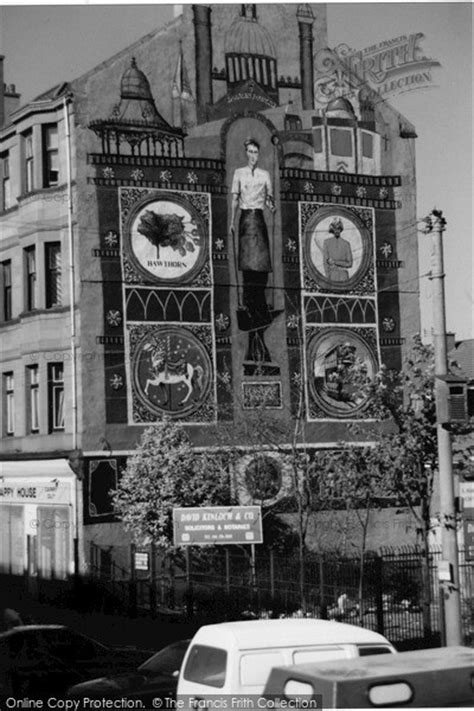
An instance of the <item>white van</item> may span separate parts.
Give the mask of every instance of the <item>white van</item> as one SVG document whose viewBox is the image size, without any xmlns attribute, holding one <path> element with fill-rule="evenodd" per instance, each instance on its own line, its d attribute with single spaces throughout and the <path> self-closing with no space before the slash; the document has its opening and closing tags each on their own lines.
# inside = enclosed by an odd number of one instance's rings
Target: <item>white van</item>
<svg viewBox="0 0 474 711">
<path fill-rule="evenodd" d="M 222 623 L 201 627 L 194 636 L 184 658 L 179 677 L 177 691 L 178 700 L 199 702 L 229 695 L 254 696 L 262 693 L 272 668 L 337 659 L 348 659 L 363 656 L 396 652 L 392 645 L 380 634 L 352 625 L 316 619 L 276 619 Z"/>
</svg>

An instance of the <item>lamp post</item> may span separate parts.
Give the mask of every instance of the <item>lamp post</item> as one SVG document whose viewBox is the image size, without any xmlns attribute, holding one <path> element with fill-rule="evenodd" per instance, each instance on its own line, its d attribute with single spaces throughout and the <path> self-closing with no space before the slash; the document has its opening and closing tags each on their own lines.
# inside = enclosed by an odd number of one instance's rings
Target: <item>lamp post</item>
<svg viewBox="0 0 474 711">
<path fill-rule="evenodd" d="M 440 501 L 441 535 L 443 560 L 439 566 L 440 578 L 440 602 L 444 615 L 445 644 L 449 646 L 462 644 L 460 593 L 457 537 L 452 458 L 451 434 L 446 419 L 439 414 L 445 412 L 447 393 L 445 383 L 448 370 L 446 328 L 443 248 L 442 235 L 446 227 L 446 222 L 441 211 L 433 209 L 429 216 L 424 219 L 425 227 L 422 231 L 426 234 L 432 234 L 433 241 L 432 266 L 430 277 L 432 285 L 433 319 L 433 333 L 435 360 L 435 383 Z"/>
</svg>

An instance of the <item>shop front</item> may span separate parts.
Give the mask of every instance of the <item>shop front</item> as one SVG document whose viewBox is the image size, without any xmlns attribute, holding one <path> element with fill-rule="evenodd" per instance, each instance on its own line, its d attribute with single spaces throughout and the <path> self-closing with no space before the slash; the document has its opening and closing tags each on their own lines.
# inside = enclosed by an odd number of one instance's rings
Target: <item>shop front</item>
<svg viewBox="0 0 474 711">
<path fill-rule="evenodd" d="M 62 579 L 73 573 L 78 526 L 78 481 L 66 459 L 49 460 L 7 461 L 1 463 L 0 490 L 0 573 L 22 574 L 27 570 L 42 577 Z"/>
</svg>

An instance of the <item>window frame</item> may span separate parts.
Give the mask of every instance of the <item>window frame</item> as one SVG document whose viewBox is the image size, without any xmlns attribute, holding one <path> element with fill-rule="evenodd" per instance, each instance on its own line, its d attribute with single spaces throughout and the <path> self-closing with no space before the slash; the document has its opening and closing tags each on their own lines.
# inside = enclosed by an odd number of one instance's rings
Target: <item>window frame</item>
<svg viewBox="0 0 474 711">
<path fill-rule="evenodd" d="M 39 366 L 37 364 L 27 366 L 27 417 L 29 433 L 32 434 L 38 434 L 40 431 L 40 412 L 39 389 Z"/>
<path fill-rule="evenodd" d="M 35 187 L 34 164 L 34 154 L 33 131 L 34 130 L 30 129 L 23 134 L 24 158 L 24 181 L 25 193 L 29 193 L 33 191 Z"/>
<path fill-rule="evenodd" d="M 7 322 L 11 321 L 13 317 L 12 298 L 12 259 L 8 259 L 1 262 L 1 272 L 0 276 L 1 280 L 2 300 L 2 322 Z"/>
<path fill-rule="evenodd" d="M 4 432 L 7 437 L 11 437 L 14 436 L 15 430 L 15 399 L 14 395 L 15 391 L 14 374 L 13 370 L 3 373 L 3 384 L 5 397 L 4 420 Z"/>
<path fill-rule="evenodd" d="M 10 159 L 10 154 L 8 150 L 0 154 L 2 165 L 2 177 L 1 200 L 1 207 L 2 211 L 6 211 L 13 206 L 11 191 Z"/>
<path fill-rule="evenodd" d="M 65 431 L 65 426 L 64 397 L 65 393 L 64 388 L 64 362 L 53 362 L 48 364 L 48 431 L 50 434 L 56 432 Z M 56 368 L 60 370 L 57 375 Z"/>
<path fill-rule="evenodd" d="M 62 253 L 61 242 L 56 241 L 52 242 L 46 242 L 44 247 L 45 251 L 45 305 L 46 309 L 51 309 L 62 305 Z M 51 257 L 55 248 L 57 250 L 55 254 L 60 256 L 59 260 L 56 260 L 57 263 L 53 265 Z"/>
<path fill-rule="evenodd" d="M 30 245 L 24 249 L 25 288 L 25 307 L 26 311 L 34 311 L 37 307 L 37 270 L 36 245 Z M 33 269 L 31 269 L 31 262 L 33 262 Z"/>
<path fill-rule="evenodd" d="M 59 139 L 58 124 L 56 123 L 42 124 L 42 141 L 43 163 L 43 186 L 46 188 L 51 187 L 55 187 L 59 185 Z M 49 145 L 49 137 L 54 129 L 56 133 L 56 145 Z M 51 177 L 54 172 L 57 177 Z M 52 167 L 54 163 L 57 167 Z"/>
</svg>

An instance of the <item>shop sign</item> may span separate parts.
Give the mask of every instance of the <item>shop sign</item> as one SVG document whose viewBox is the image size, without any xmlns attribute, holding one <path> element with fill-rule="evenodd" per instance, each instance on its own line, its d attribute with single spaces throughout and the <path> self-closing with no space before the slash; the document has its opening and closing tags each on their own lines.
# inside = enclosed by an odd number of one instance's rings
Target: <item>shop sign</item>
<svg viewBox="0 0 474 711">
<path fill-rule="evenodd" d="M 48 480 L 48 483 L 32 483 L 31 479 L 22 481 L 5 478 L 0 485 L 0 503 L 13 503 L 18 504 L 33 503 L 37 504 L 52 503 L 71 503 L 71 498 L 70 485 L 55 479 Z"/>
<path fill-rule="evenodd" d="M 223 544 L 254 544 L 263 542 L 261 506 L 231 506 L 226 507 L 178 508 L 173 509 L 174 534 L 174 542 L 175 546 L 190 545 Z"/>
<path fill-rule="evenodd" d="M 134 552 L 134 564 L 135 570 L 148 571 L 150 566 L 149 565 L 149 552 Z"/>
</svg>

